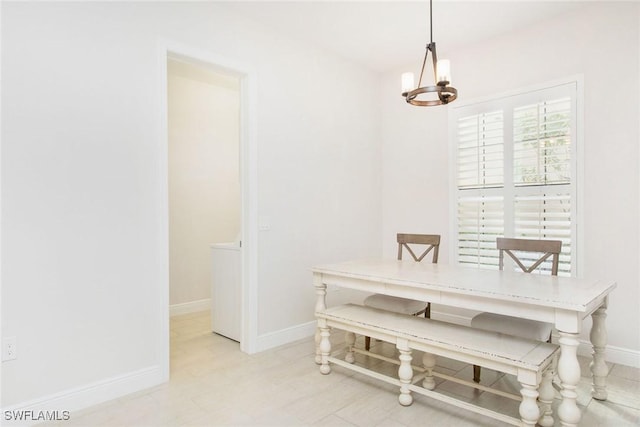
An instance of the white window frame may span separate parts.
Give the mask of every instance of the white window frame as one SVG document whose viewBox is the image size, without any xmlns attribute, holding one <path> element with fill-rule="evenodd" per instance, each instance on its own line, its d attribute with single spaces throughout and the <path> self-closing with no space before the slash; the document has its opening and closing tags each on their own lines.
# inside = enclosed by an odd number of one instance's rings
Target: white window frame
<svg viewBox="0 0 640 427">
<path fill-rule="evenodd" d="M 572 252 L 571 275 L 580 277 L 582 273 L 583 257 L 584 252 L 582 247 L 583 223 L 584 141 L 584 86 L 582 74 L 563 79 L 486 97 L 450 104 L 448 108 L 449 148 L 450 173 L 449 177 L 450 223 L 451 244 L 449 246 L 451 263 L 458 264 L 458 194 L 457 182 L 458 178 L 457 161 L 457 125 L 459 117 L 502 109 L 504 113 L 504 135 L 513 134 L 513 125 L 512 114 L 514 104 L 513 100 L 517 98 L 519 105 L 529 101 L 533 103 L 546 93 L 562 90 L 569 90 L 571 96 L 575 101 L 575 110 L 573 114 L 571 131 L 575 136 L 572 140 L 571 149 L 572 227 Z M 513 175 L 513 162 L 509 155 L 513 149 L 512 145 L 505 148 L 505 175 Z M 513 231 L 505 224 L 504 236 L 513 237 Z M 505 215 L 513 216 L 513 207 L 505 205 Z M 505 185 L 505 196 L 513 196 L 513 187 L 509 188 Z M 510 137 L 505 139 L 505 143 L 512 141 Z"/>
</svg>

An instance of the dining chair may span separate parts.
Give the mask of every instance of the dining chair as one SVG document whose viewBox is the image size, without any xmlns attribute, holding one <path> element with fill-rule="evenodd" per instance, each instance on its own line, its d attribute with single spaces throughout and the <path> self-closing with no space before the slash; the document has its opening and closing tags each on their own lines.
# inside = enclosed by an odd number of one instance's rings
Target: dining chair
<svg viewBox="0 0 640 427">
<path fill-rule="evenodd" d="M 542 240 L 507 238 L 497 238 L 496 245 L 499 252 L 499 269 L 504 271 L 504 255 L 507 254 L 523 272 L 530 273 L 542 266 L 544 262 L 551 258 L 550 274 L 555 276 L 558 274 L 559 256 L 563 242 L 556 240 Z M 472 317 L 471 326 L 475 328 L 503 333 L 540 341 L 551 342 L 552 324 L 548 323 L 492 313 L 482 313 Z M 474 365 L 473 372 L 474 382 L 480 383 L 481 367 Z M 532 262 L 530 266 L 525 266 L 524 262 Z"/>
<path fill-rule="evenodd" d="M 421 262 L 431 251 L 432 255 L 432 263 L 437 263 L 438 259 L 440 239 L 440 235 L 412 234 L 398 233 L 397 238 L 398 248 L 397 257 L 398 261 L 403 259 L 403 251 L 406 250 L 416 262 Z M 375 294 L 365 298 L 363 305 L 398 313 L 417 316 L 423 314 L 425 318 L 430 318 L 430 303 L 403 298 L 380 294 Z M 370 337 L 365 337 L 365 349 L 370 350 Z M 416 255 L 415 249 L 421 255 Z"/>
</svg>

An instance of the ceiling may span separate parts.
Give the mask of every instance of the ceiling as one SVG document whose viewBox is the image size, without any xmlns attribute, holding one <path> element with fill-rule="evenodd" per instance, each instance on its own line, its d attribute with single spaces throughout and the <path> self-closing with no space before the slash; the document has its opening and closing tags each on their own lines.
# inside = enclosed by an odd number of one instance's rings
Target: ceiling
<svg viewBox="0 0 640 427">
<path fill-rule="evenodd" d="M 376 71 L 384 71 L 422 60 L 426 44 L 429 40 L 429 1 L 388 1 L 244 1 L 227 3 L 228 7 L 282 34 L 334 52 L 354 60 Z M 468 1 L 446 0 L 433 0 L 433 41 L 437 42 L 439 56 L 444 57 L 448 51 L 496 37 L 522 27 L 533 25 L 548 18 L 572 12 L 586 5 L 585 1 L 524 1 L 514 0 L 490 1 L 476 0 Z"/>
</svg>

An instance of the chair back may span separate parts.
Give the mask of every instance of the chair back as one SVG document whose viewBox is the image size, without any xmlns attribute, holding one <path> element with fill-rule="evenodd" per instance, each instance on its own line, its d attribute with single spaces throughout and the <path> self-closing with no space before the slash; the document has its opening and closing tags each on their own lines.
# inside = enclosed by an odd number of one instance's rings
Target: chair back
<svg viewBox="0 0 640 427">
<path fill-rule="evenodd" d="M 403 249 L 406 249 L 415 261 L 418 262 L 422 261 L 428 253 L 432 251 L 432 263 L 437 263 L 438 259 L 439 246 L 440 242 L 440 235 L 411 234 L 397 233 L 398 252 L 397 259 L 402 261 Z M 427 246 L 418 257 L 410 245 Z"/>
<path fill-rule="evenodd" d="M 562 246 L 562 242 L 558 240 L 541 240 L 527 239 L 505 238 L 497 238 L 496 244 L 499 251 L 499 269 L 503 271 L 504 263 L 504 253 L 510 256 L 519 267 L 526 273 L 530 273 L 540 266 L 543 262 L 552 256 L 551 267 L 551 274 L 555 276 L 558 274 L 559 256 Z M 542 254 L 531 266 L 527 267 L 523 264 L 521 260 L 513 251 L 519 252 L 536 253 Z"/>
</svg>

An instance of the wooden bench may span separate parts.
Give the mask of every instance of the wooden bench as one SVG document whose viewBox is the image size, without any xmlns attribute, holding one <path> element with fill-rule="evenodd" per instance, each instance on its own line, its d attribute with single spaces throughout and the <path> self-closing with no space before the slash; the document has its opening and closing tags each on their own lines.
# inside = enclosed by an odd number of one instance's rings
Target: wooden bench
<svg viewBox="0 0 640 427">
<path fill-rule="evenodd" d="M 553 374 L 552 363 L 560 348 L 556 345 L 434 320 L 405 315 L 352 304 L 347 304 L 316 312 L 320 334 L 320 371 L 324 374 L 330 374 L 330 362 L 392 384 L 400 385 L 399 403 L 405 406 L 412 404 L 412 391 L 515 425 L 532 425 L 552 426 L 554 422 L 551 409 L 554 392 L 551 382 Z M 447 377 L 434 372 L 437 355 L 515 375 L 522 387 L 519 410 L 519 419 L 466 402 L 435 391 L 435 376 Z M 391 377 L 354 364 L 355 352 L 372 354 L 354 347 L 355 333 L 395 344 L 399 351 L 398 378 Z M 330 327 L 346 331 L 346 355 L 344 360 L 331 356 Z M 423 368 L 411 366 L 411 350 L 418 350 L 424 352 L 422 359 Z M 448 377 L 448 378 L 486 391 L 490 388 Z M 420 375 L 413 376 L 416 368 L 424 372 Z M 423 378 L 422 387 L 414 384 Z M 537 399 L 541 405 L 539 409 Z"/>
</svg>

